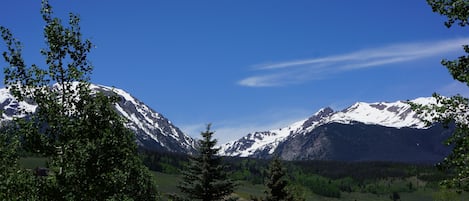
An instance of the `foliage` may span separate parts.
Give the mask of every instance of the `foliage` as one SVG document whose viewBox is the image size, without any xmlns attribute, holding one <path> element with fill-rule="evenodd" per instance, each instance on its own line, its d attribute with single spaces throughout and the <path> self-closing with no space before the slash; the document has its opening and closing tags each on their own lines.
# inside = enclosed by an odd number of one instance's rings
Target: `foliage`
<svg viewBox="0 0 469 201">
<path fill-rule="evenodd" d="M 266 179 L 264 179 L 267 175 L 268 168 L 269 164 L 268 160 L 248 158 L 225 157 L 224 162 L 228 164 L 229 169 L 231 172 L 230 177 L 235 180 L 239 180 L 248 181 L 254 184 L 260 184 L 264 185 Z"/>
<path fill-rule="evenodd" d="M 443 97 L 437 94 L 433 94 L 436 100 L 436 103 L 426 107 L 419 107 L 419 111 L 431 111 L 425 114 L 431 116 L 433 121 L 442 122 L 448 126 L 454 124 L 455 129 L 452 135 L 445 142 L 446 145 L 453 146 L 453 149 L 449 156 L 444 159 L 438 166 L 442 170 L 452 177 L 448 178 L 441 183 L 444 187 L 453 188 L 469 191 L 469 166 L 467 165 L 469 162 L 469 129 L 467 112 L 469 112 L 469 99 L 457 95 L 449 98 Z"/>
<path fill-rule="evenodd" d="M 341 192 L 339 186 L 334 182 L 330 179 L 321 176 L 308 174 L 297 174 L 299 175 L 295 175 L 295 178 L 296 182 L 309 189 L 313 193 L 327 197 L 340 198 L 341 196 Z M 347 187 L 350 188 L 351 190 L 351 187 Z"/>
<path fill-rule="evenodd" d="M 89 81 L 91 72 L 93 68 L 87 58 L 92 46 L 90 40 L 82 40 L 78 16 L 70 14 L 68 27 L 62 25 L 61 20 L 52 16 L 52 8 L 47 0 L 43 0 L 41 14 L 46 24 L 44 28 L 44 35 L 47 49 L 42 49 L 41 52 L 48 67 L 44 69 L 34 64 L 30 67 L 26 66 L 21 54 L 21 43 L 15 39 L 9 30 L 4 27 L 0 27 L 3 39 L 7 46 L 7 51 L 2 54 L 9 66 L 4 69 L 5 79 L 5 84 L 13 95 L 20 101 L 26 101 L 37 105 L 36 113 L 28 113 L 22 110 L 20 115 L 26 115 L 27 119 L 16 119 L 15 123 L 16 129 L 15 135 L 26 148 L 33 152 L 38 151 L 49 157 L 50 173 L 45 179 L 35 179 L 46 184 L 38 186 L 40 200 L 155 200 L 158 196 L 155 185 L 150 173 L 143 165 L 138 155 L 133 133 L 125 127 L 121 118 L 111 106 L 118 101 L 117 96 L 108 97 L 101 93 L 91 93 Z"/>
<path fill-rule="evenodd" d="M 279 158 L 275 157 L 271 162 L 269 168 L 268 175 L 268 179 L 266 183 L 266 185 L 268 188 L 267 195 L 265 199 L 267 201 L 287 201 L 294 200 L 292 195 L 288 192 L 287 188 L 288 182 L 285 177 L 286 177 L 286 174 L 284 169 Z"/>
<path fill-rule="evenodd" d="M 203 139 L 199 141 L 198 151 L 198 155 L 191 157 L 186 168 L 182 173 L 182 180 L 178 188 L 185 194 L 185 198 L 191 200 L 196 200 L 211 201 L 224 199 L 232 193 L 235 186 L 234 182 L 228 178 L 220 156 L 217 156 L 219 149 L 215 147 L 217 141 L 211 138 L 214 133 L 210 130 L 210 125 L 208 125 L 206 131 L 201 133 Z"/>
<path fill-rule="evenodd" d="M 36 199 L 34 191 L 34 178 L 30 172 L 19 167 L 18 162 L 19 157 L 17 153 L 20 148 L 20 142 L 18 136 L 14 135 L 14 128 L 11 124 L 7 123 L 2 123 L 1 127 L 0 138 L 0 169 L 3 171 L 0 171 L 0 200 L 5 200 L 13 198 L 19 200 L 31 200 Z"/>
<path fill-rule="evenodd" d="M 181 169 L 182 169 L 188 164 L 189 156 L 184 154 L 172 152 L 159 152 L 147 150 L 141 150 L 143 162 L 145 166 L 149 168 L 150 170 L 164 173 L 169 174 L 179 174 Z"/>
<path fill-rule="evenodd" d="M 72 139 L 65 144 L 63 150 L 63 155 L 59 156 L 59 160 L 54 160 L 52 164 L 57 166 L 62 165 L 63 173 L 57 175 L 57 180 L 62 193 L 73 200 L 80 199 L 84 196 L 90 198 L 96 197 L 121 200 L 127 197 L 137 200 L 152 200 L 156 199 L 157 192 L 153 183 L 153 179 L 138 157 L 134 136 L 132 132 L 124 127 L 124 124 L 111 106 L 112 99 L 101 94 L 97 94 L 93 99 L 93 104 L 87 104 L 83 111 L 85 118 L 80 126 L 81 134 L 79 138 Z"/>
<path fill-rule="evenodd" d="M 469 25 L 469 20 L 468 22 L 469 16 L 469 4 L 467 0 L 427 0 L 427 2 L 432 8 L 433 12 L 436 12 L 447 17 L 449 21 L 445 22 L 445 24 L 448 28 L 451 27 L 457 21 L 458 25 L 463 27 L 467 25 Z"/>
<path fill-rule="evenodd" d="M 441 169 L 450 172 L 454 172 L 453 177 L 442 182 L 443 186 L 469 191 L 469 127 L 468 123 L 469 118 L 468 114 L 469 110 L 469 99 L 463 97 L 459 95 L 454 96 L 449 98 L 443 97 L 437 94 L 433 94 L 437 102 L 428 106 L 424 106 L 414 105 L 417 111 L 426 115 L 431 118 L 433 122 L 441 122 L 448 126 L 451 122 L 455 124 L 455 130 L 452 136 L 446 142 L 446 144 L 454 146 L 452 152 L 443 162 L 438 165 Z M 427 3 L 431 6 L 433 11 L 447 17 L 445 24 L 449 29 L 455 23 L 462 27 L 469 25 L 469 0 L 427 0 Z M 452 61 L 444 59 L 441 63 L 447 68 L 454 79 L 469 86 L 469 45 L 464 45 L 465 54 L 457 59 Z"/>
</svg>

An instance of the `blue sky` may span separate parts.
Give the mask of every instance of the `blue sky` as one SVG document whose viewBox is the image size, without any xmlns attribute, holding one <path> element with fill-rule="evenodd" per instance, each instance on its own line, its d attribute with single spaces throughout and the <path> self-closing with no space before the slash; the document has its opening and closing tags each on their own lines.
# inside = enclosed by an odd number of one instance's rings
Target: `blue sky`
<svg viewBox="0 0 469 201">
<path fill-rule="evenodd" d="M 449 96 L 458 93 L 469 95 L 467 87 L 454 81 L 439 61 L 443 58 L 455 58 L 462 54 L 461 44 L 469 44 L 469 36 L 463 28 L 455 27 L 448 30 L 443 24 L 445 19 L 432 11 L 424 0 L 360 0 L 354 1 L 320 0 L 315 1 L 305 0 L 288 1 L 284 0 L 185 0 L 137 0 L 133 1 L 109 0 L 50 0 L 57 16 L 67 17 L 68 12 L 78 13 L 82 20 L 82 32 L 97 46 L 89 56 L 95 68 L 92 77 L 94 83 L 122 88 L 168 118 L 189 135 L 197 137 L 207 123 L 212 123 L 220 143 L 236 139 L 250 132 L 278 128 L 308 117 L 323 107 L 329 106 L 335 109 L 342 109 L 358 101 L 368 102 L 406 100 L 430 95 L 435 91 Z M 42 32 L 43 23 L 39 13 L 40 1 L 3 0 L 0 9 L 0 25 L 8 27 L 23 44 L 25 60 L 28 64 L 40 63 L 42 57 L 38 50 L 44 46 Z M 6 66 L 5 62 L 1 61 L 1 66 Z"/>
</svg>

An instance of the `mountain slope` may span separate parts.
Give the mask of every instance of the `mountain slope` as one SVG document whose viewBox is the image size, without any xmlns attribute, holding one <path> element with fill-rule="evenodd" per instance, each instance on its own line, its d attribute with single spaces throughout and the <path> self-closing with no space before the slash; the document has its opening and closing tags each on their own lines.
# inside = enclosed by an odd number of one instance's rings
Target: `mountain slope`
<svg viewBox="0 0 469 201">
<path fill-rule="evenodd" d="M 221 146 L 220 155 L 264 158 L 268 158 L 273 154 L 278 155 L 287 160 L 319 159 L 342 160 L 361 160 L 424 161 L 432 161 L 441 160 L 449 150 L 440 143 L 449 136 L 451 132 L 438 126 L 434 127 L 428 127 L 411 108 L 409 104 L 401 101 L 389 103 L 384 102 L 374 103 L 367 103 L 359 102 L 341 111 L 336 112 L 329 108 L 323 108 L 309 118 L 295 123 L 285 128 L 249 134 L 236 141 L 227 143 Z M 411 101 L 416 103 L 425 104 L 435 103 L 434 98 L 420 98 Z M 419 144 L 432 147 L 423 149 Z M 416 142 L 409 144 L 406 142 Z"/>
<path fill-rule="evenodd" d="M 284 159 L 289 160 L 304 160 L 315 159 L 328 160 L 351 161 L 394 161 L 405 162 L 434 163 L 440 161 L 449 154 L 450 149 L 441 143 L 451 135 L 452 130 L 443 128 L 441 125 L 436 125 L 426 129 L 384 127 L 379 125 L 370 125 L 357 122 L 354 124 L 346 124 L 333 122 L 318 127 L 310 132 L 303 135 L 299 135 L 287 139 L 277 147 L 274 153 Z"/>
<path fill-rule="evenodd" d="M 114 105 L 117 112 L 127 120 L 125 124 L 126 126 L 135 132 L 138 145 L 146 149 L 158 151 L 164 151 L 184 153 L 195 153 L 195 140 L 185 134 L 178 128 L 172 124 L 169 120 L 123 90 L 101 85 L 95 85 L 93 84 L 89 87 L 94 91 L 99 91 L 110 96 L 114 92 L 122 99 Z M 7 89 L 4 88 L 0 90 L 0 108 L 4 111 L 0 120 L 1 121 L 6 121 L 11 120 L 16 116 L 18 116 L 18 112 L 21 108 L 27 111 L 35 111 L 36 107 L 34 104 L 23 101 L 19 102 L 11 95 Z"/>
</svg>

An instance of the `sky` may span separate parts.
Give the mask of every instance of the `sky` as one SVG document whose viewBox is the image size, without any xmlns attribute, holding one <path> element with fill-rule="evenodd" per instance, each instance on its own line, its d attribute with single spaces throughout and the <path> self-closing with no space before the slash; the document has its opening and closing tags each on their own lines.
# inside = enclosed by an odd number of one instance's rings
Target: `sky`
<svg viewBox="0 0 469 201">
<path fill-rule="evenodd" d="M 95 46 L 89 56 L 94 68 L 91 82 L 123 89 L 161 114 L 191 137 L 199 137 L 207 124 L 211 123 L 219 143 L 235 140 L 251 132 L 277 129 L 309 117 L 323 107 L 341 110 L 359 101 L 370 102 L 406 100 L 430 96 L 435 92 L 448 96 L 459 93 L 469 97 L 468 87 L 453 80 L 448 72 L 440 63 L 442 58 L 454 59 L 463 54 L 461 45 L 469 43 L 467 29 L 455 26 L 448 30 L 444 25 L 445 18 L 433 12 L 424 0 L 362 0 L 350 1 L 328 0 L 197 0 L 136 0 L 132 1 L 114 0 L 50 0 L 56 16 L 67 22 L 68 12 L 77 13 L 81 18 L 81 31 Z M 39 0 L 2 0 L 0 8 L 0 24 L 10 29 L 23 45 L 23 54 L 28 65 L 44 62 L 39 50 L 44 47 L 43 29 Z M 0 52 L 5 50 L 5 44 L 0 42 Z M 0 66 L 8 65 L 1 59 Z"/>
</svg>

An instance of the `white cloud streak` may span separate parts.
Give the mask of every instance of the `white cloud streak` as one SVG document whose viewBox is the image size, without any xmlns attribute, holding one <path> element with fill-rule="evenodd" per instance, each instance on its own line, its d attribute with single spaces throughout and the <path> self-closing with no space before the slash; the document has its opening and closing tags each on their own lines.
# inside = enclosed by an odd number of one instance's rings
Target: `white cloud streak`
<svg viewBox="0 0 469 201">
<path fill-rule="evenodd" d="M 345 54 L 328 56 L 326 57 L 281 62 L 269 64 L 255 65 L 254 70 L 261 72 L 259 75 L 248 77 L 239 81 L 238 84 L 242 86 L 253 87 L 268 87 L 289 85 L 317 79 L 324 79 L 327 75 L 365 68 L 379 67 L 385 65 L 413 61 L 443 54 L 462 50 L 462 45 L 469 44 L 469 38 L 454 39 L 420 43 L 396 44 L 378 48 L 365 49 Z"/>
</svg>

